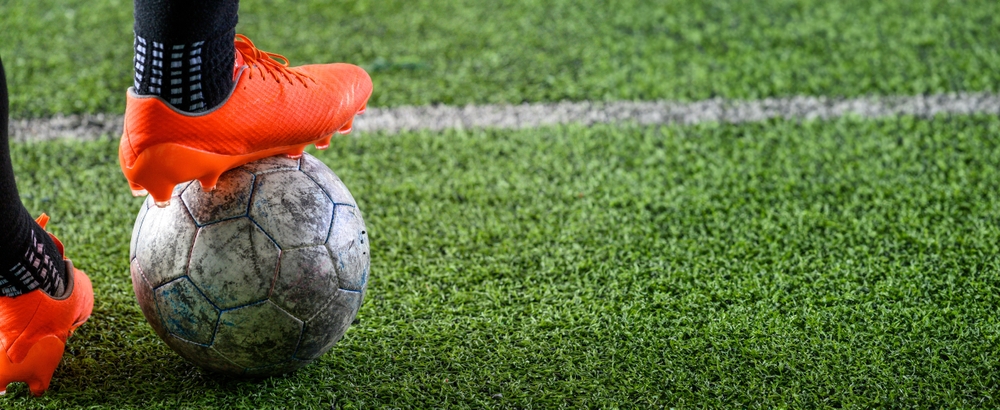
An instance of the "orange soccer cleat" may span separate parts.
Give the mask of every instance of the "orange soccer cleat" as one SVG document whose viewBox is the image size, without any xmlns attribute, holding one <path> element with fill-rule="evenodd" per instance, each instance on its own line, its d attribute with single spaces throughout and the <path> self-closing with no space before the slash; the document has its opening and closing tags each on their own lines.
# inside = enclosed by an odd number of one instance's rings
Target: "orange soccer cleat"
<svg viewBox="0 0 1000 410">
<path fill-rule="evenodd" d="M 39 289 L 14 297 L 0 297 L 0 344 L 3 350 L 0 355 L 0 394 L 5 394 L 8 383 L 17 382 L 26 382 L 32 395 L 39 396 L 48 388 L 51 378 L 63 355 L 66 340 L 76 329 L 88 319 L 92 311 L 94 299 L 91 282 L 83 272 L 75 269 L 69 260 L 65 260 L 68 278 L 66 289 L 63 295 L 51 296 Z M 49 217 L 43 214 L 36 220 L 44 229 Z M 63 247 L 60 241 L 52 236 L 62 255 Z"/>
<path fill-rule="evenodd" d="M 319 149 L 327 148 L 333 133 L 350 133 L 354 116 L 364 111 L 372 90 L 372 80 L 362 68 L 348 64 L 324 64 L 289 67 L 287 58 L 259 50 L 244 35 L 237 35 L 233 92 L 223 103 L 207 112 L 189 113 L 176 110 L 160 97 L 135 95 L 133 88 L 128 91 L 124 128 L 119 149 L 120 165 L 135 195 L 151 194 L 159 207 L 166 206 L 176 184 L 197 179 L 205 190 L 212 189 L 220 175 L 227 170 L 261 158 L 281 154 L 296 157 L 301 155 L 305 147 L 314 144 Z"/>
</svg>

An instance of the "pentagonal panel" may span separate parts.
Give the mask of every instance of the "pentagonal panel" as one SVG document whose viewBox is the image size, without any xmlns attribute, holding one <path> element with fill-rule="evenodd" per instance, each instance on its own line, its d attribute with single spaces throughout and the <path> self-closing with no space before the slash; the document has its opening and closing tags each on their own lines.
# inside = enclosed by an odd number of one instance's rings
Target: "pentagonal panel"
<svg viewBox="0 0 1000 410">
<path fill-rule="evenodd" d="M 363 290 L 366 284 L 370 261 L 368 236 L 364 223 L 357 208 L 344 205 L 336 205 L 333 224 L 327 245 L 333 256 L 340 288 L 359 291 Z"/>
<path fill-rule="evenodd" d="M 241 375 L 245 373 L 245 368 L 234 363 L 218 352 L 214 346 L 206 346 L 190 342 L 171 335 L 163 339 L 172 349 L 186 359 L 204 369 L 211 371 L 236 375 Z"/>
<path fill-rule="evenodd" d="M 274 303 L 294 316 L 303 319 L 311 317 L 333 294 L 339 288 L 333 262 L 328 251 L 323 245 L 311 247 L 282 251 L 277 278 L 270 298 Z"/>
<path fill-rule="evenodd" d="M 343 182 L 322 161 L 310 155 L 304 155 L 301 159 L 301 171 L 306 174 L 316 181 L 329 196 L 334 203 L 356 205 L 355 200 Z"/>
<path fill-rule="evenodd" d="M 149 208 L 141 224 L 136 242 L 135 254 L 146 278 L 154 288 L 182 276 L 186 274 L 186 270 L 197 228 L 194 221 L 184 206 L 175 203 L 164 208 L 153 207 Z"/>
<path fill-rule="evenodd" d="M 181 198 L 193 217 L 200 225 L 204 225 L 245 215 L 247 211 L 253 186 L 253 175 L 240 169 L 235 169 L 226 172 L 221 175 L 214 190 L 208 192 L 204 191 L 200 184 L 193 183 L 182 193 Z"/>
<path fill-rule="evenodd" d="M 263 174 L 276 171 L 289 170 L 299 170 L 299 159 L 291 159 L 284 155 L 278 155 L 276 156 L 267 157 L 244 165 L 240 168 L 257 175 Z"/>
<path fill-rule="evenodd" d="M 268 301 L 261 303 L 224 312 L 220 319 L 220 324 L 214 346 L 216 350 L 238 365 L 249 368 L 273 365 L 286 361 L 294 354 L 302 328 L 302 322 Z"/>
<path fill-rule="evenodd" d="M 136 246 L 138 238 L 139 233 L 141 229 L 142 223 L 145 217 L 148 212 L 148 208 L 143 204 L 140 209 L 133 227 L 132 235 L 130 241 L 130 247 L 129 262 L 133 261 L 135 258 Z"/>
<path fill-rule="evenodd" d="M 325 306 L 312 318 L 305 323 L 301 341 L 295 357 L 304 360 L 312 360 L 324 354 L 342 337 L 356 316 L 362 302 L 362 294 L 358 292 L 339 289 L 329 303 Z"/>
<path fill-rule="evenodd" d="M 321 244 L 326 240 L 330 227 L 333 210 L 333 205 L 318 185 L 299 171 L 288 172 L 284 171 L 258 175 L 252 201 L 250 215 L 278 244 L 283 249 L 288 249 Z"/>
<path fill-rule="evenodd" d="M 207 345 L 211 343 L 214 335 L 219 313 L 211 303 L 203 296 L 189 279 L 185 277 L 168 283 L 155 289 L 154 293 L 161 323 L 169 333 L 178 337 L 195 343 Z"/>
<path fill-rule="evenodd" d="M 278 262 L 278 248 L 254 223 L 245 217 L 221 222 L 201 228 L 193 248 L 189 275 L 210 300 L 223 309 L 246 305 L 266 298 L 276 271 Z"/>
</svg>

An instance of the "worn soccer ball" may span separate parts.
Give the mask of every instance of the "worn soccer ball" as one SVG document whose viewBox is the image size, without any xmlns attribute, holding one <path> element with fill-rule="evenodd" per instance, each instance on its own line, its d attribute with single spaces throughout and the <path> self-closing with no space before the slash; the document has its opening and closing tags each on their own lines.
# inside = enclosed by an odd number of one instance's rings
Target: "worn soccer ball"
<svg viewBox="0 0 1000 410">
<path fill-rule="evenodd" d="M 131 274 L 135 295 L 148 322 L 166 344 L 188 360 L 210 371 L 239 375 L 264 376 L 290 372 L 305 365 L 327 352 L 345 333 L 361 306 L 368 281 L 370 261 L 368 237 L 360 209 L 345 185 L 324 163 L 306 153 L 301 158 L 273 157 L 253 162 L 224 173 L 213 191 L 205 192 L 197 181 L 176 186 L 169 206 L 159 209 L 149 196 L 138 213 L 130 245 Z"/>
</svg>

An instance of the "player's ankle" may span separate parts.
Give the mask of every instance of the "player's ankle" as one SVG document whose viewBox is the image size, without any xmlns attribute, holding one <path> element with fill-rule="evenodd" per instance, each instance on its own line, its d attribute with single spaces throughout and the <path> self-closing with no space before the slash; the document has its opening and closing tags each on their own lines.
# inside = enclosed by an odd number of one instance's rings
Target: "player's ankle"
<svg viewBox="0 0 1000 410">
<path fill-rule="evenodd" d="M 26 210 L 21 216 L 13 218 L 10 234 L 1 240 L 0 249 L 4 250 L 0 253 L 0 296 L 14 297 L 38 289 L 54 297 L 61 296 L 65 291 L 67 283 L 62 251 L 46 231 L 27 215 Z"/>
</svg>

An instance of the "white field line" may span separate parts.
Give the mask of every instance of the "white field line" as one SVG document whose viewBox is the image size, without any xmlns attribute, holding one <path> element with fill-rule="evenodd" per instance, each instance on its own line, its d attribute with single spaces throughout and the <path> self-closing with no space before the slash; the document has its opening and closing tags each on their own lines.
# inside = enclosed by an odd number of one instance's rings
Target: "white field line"
<svg viewBox="0 0 1000 410">
<path fill-rule="evenodd" d="M 395 133 L 403 131 L 485 128 L 516 129 L 568 123 L 588 124 L 628 122 L 642 124 L 694 124 L 708 122 L 741 123 L 780 117 L 794 119 L 828 119 L 852 115 L 868 118 L 875 118 L 905 115 L 928 117 L 940 114 L 1000 114 L 1000 95 L 988 93 L 958 93 L 921 96 L 867 97 L 848 99 L 803 96 L 743 101 L 716 99 L 688 103 L 664 101 L 642 102 L 570 102 L 511 105 L 398 107 L 394 108 L 372 108 L 355 119 L 354 128 L 356 133 Z M 12 141 L 32 141 L 65 138 L 91 140 L 103 137 L 117 138 L 121 134 L 123 117 L 119 115 L 98 114 L 94 115 L 59 115 L 50 118 L 13 120 L 10 125 Z"/>
</svg>

